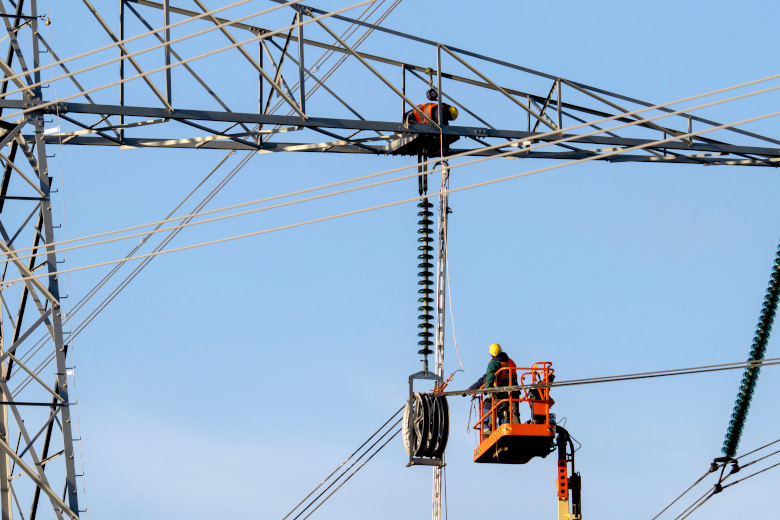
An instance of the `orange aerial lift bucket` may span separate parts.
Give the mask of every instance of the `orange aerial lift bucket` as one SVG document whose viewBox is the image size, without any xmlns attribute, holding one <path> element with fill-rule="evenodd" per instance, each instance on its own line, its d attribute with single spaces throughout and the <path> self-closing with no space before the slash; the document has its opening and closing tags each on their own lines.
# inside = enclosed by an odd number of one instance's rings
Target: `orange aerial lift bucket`
<svg viewBox="0 0 780 520">
<path fill-rule="evenodd" d="M 509 393 L 494 393 L 487 396 L 480 395 L 478 405 L 481 416 L 473 428 L 479 430 L 480 442 L 474 453 L 474 462 L 481 463 L 524 464 L 536 457 L 545 457 L 553 451 L 556 428 L 554 418 L 549 411 L 554 402 L 549 396 L 549 387 L 542 386 L 537 388 L 532 387 Z M 553 371 L 550 362 L 539 362 L 529 368 L 513 367 L 502 368 L 497 373 L 508 370 L 509 380 L 518 385 L 542 385 L 553 382 Z M 530 410 L 530 418 L 525 422 L 521 422 L 517 412 L 521 417 Z M 489 430 L 485 428 L 486 421 L 489 426 Z"/>
</svg>

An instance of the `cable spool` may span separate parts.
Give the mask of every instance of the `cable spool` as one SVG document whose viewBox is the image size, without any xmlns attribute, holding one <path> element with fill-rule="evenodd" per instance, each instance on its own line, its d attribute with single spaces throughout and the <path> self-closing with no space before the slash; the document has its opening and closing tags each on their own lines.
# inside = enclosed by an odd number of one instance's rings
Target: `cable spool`
<svg viewBox="0 0 780 520">
<path fill-rule="evenodd" d="M 409 455 L 412 444 L 412 435 L 414 438 L 414 444 L 413 457 L 424 457 L 441 460 L 448 441 L 449 425 L 449 413 L 448 404 L 445 397 L 415 392 L 411 401 L 406 404 L 404 411 L 402 426 L 403 441 L 405 450 Z"/>
<path fill-rule="evenodd" d="M 422 329 L 418 334 L 419 339 L 418 344 L 421 348 L 417 354 L 425 356 L 427 366 L 427 356 L 434 352 L 431 348 L 434 344 L 432 340 L 434 336 L 432 330 L 433 310 L 433 273 L 431 269 L 435 266 L 432 263 L 434 256 L 430 253 L 435 249 L 430 243 L 434 241 L 432 237 L 433 232 L 431 227 L 433 223 L 431 219 L 433 213 L 430 209 L 434 206 L 425 198 L 417 205 L 420 210 L 417 214 L 420 219 L 418 223 L 418 252 L 419 268 L 418 277 L 422 278 L 417 282 L 420 287 L 418 291 L 419 296 L 418 301 L 419 305 L 418 310 L 421 314 L 417 317 L 421 321 L 417 328 Z"/>
</svg>

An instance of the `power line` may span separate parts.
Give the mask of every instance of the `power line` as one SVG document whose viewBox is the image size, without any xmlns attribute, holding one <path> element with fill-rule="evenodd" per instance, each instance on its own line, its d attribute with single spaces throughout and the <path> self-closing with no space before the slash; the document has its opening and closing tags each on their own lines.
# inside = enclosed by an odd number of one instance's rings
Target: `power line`
<svg viewBox="0 0 780 520">
<path fill-rule="evenodd" d="M 58 102 L 62 102 L 114 86 L 138 79 L 164 71 L 235 48 L 254 42 L 264 40 L 287 31 L 313 22 L 317 22 L 336 13 L 344 12 L 369 3 L 375 0 L 363 0 L 365 1 L 335 11 L 331 15 L 318 17 L 292 24 L 281 29 L 266 32 L 251 38 L 189 58 L 184 59 L 137 75 L 125 78 L 62 98 Z M 35 112 L 56 104 L 55 102 L 43 102 L 32 107 L 13 113 L 0 116 L 0 121 L 8 119 L 31 112 Z M 175 43 L 179 40 L 173 40 L 165 44 L 160 44 L 149 49 L 154 49 Z M 7 93 L 6 95 L 26 91 L 28 87 Z M 282 90 L 278 90 L 281 97 L 288 98 Z M 56 79 L 66 78 L 76 73 L 57 77 Z M 295 102 L 287 101 L 294 108 Z M 303 113 L 299 113 L 302 117 L 306 117 Z M 271 81 L 272 86 L 276 84 Z"/>
<path fill-rule="evenodd" d="M 778 439 L 765 445 L 761 447 L 739 456 L 737 459 L 745 457 L 768 447 L 777 443 L 780 442 L 780 439 Z"/>
<path fill-rule="evenodd" d="M 587 137 L 649 122 L 667 117 L 727 103 L 780 89 L 780 86 L 764 89 L 705 104 L 630 122 L 604 129 L 599 129 L 587 133 L 554 140 L 548 142 L 544 141 L 519 150 L 513 150 L 477 159 L 469 162 L 451 166 L 450 168 L 467 166 L 496 158 L 512 156 L 520 152 L 525 152 L 570 141 L 579 138 Z M 779 74 L 681 99 L 635 111 L 622 113 L 595 121 L 537 135 L 534 139 L 541 139 L 577 129 L 641 113 L 653 109 L 681 103 L 780 78 Z M 196 217 L 261 203 L 368 179 L 414 168 L 417 164 L 388 170 L 368 175 L 275 196 L 198 213 Z M 171 218 L 153 222 L 53 243 L 50 245 L 59 245 L 101 237 L 188 218 L 188 216 Z M 523 138 L 509 142 L 492 145 L 448 156 L 448 160 L 472 156 L 477 153 L 494 150 L 523 143 Z M 333 193 L 325 196 L 331 196 L 416 177 L 418 172 L 410 175 L 398 177 L 393 179 L 356 188 Z M 579 163 L 592 158 L 585 158 L 552 167 L 529 172 L 528 175 L 538 172 Z M 202 221 L 192 224 L 205 223 L 264 210 L 258 209 L 215 219 Z M 643 148 L 640 146 L 600 155 L 594 158 L 603 158 L 627 151 Z M 716 127 L 692 133 L 693 137 L 721 127 Z M 139 233 L 116 239 L 121 240 L 142 236 L 146 233 Z M 438 160 L 432 159 L 422 163 L 426 165 L 435 164 Z M 34 248 L 20 248 L 15 253 L 32 250 Z M 677 140 L 681 136 L 676 136 L 662 142 Z M 114 240 L 95 243 L 91 245 L 100 245 Z M 299 200 L 299 202 L 307 202 L 316 198 Z M 18 257 L 18 259 L 28 258 L 32 255 Z M 62 248 L 55 251 L 60 252 L 68 249 Z M 652 143 L 643 146 L 650 147 Z M 168 228 L 161 231 L 166 231 L 173 228 Z M 269 208 L 273 209 L 282 205 Z"/>
<path fill-rule="evenodd" d="M 146 267 L 153 257 L 145 260 L 138 266 L 105 298 L 98 305 L 67 337 L 67 341 L 72 341 L 125 287 Z M 246 157 L 196 206 L 195 211 L 184 217 L 185 221 L 190 221 L 195 215 L 202 214 L 201 209 L 216 196 L 219 191 L 230 181 L 258 151 L 254 151 Z M 88 295 L 79 302 L 75 311 L 77 312 L 126 262 L 122 262 L 118 265 L 92 289 Z M 162 222 L 169 221 L 171 217 L 202 184 L 235 152 L 231 151 L 223 159 L 190 193 L 164 220 L 157 223 L 159 228 Z M 177 235 L 181 228 L 175 228 L 154 250 L 159 251 L 169 243 Z M 40 345 L 29 352 L 28 360 L 38 352 L 49 339 L 49 335 L 45 335 L 38 341 Z M 38 374 L 54 359 L 54 355 L 50 355 L 36 367 L 34 373 Z M 17 386 L 13 395 L 18 395 L 33 379 L 30 375 Z M 152 234 L 148 234 L 125 258 L 129 257 L 147 241 Z M 70 313 L 66 319 L 66 322 L 71 320 L 74 314 Z"/>
<path fill-rule="evenodd" d="M 149 257 L 134 268 L 114 290 L 98 304 L 96 308 L 67 337 L 67 341 L 71 341 L 126 287 L 150 262 L 155 257 Z M 196 207 L 196 211 L 206 206 L 247 163 L 257 152 L 251 152 L 218 183 Z M 207 175 L 199 185 L 172 211 L 175 212 L 216 170 L 233 154 L 227 154 L 214 170 Z M 173 230 L 153 251 L 159 251 L 170 243 L 182 228 Z M 27 376 L 14 391 L 12 395 L 18 395 L 33 379 Z M 52 353 L 35 369 L 36 375 L 55 358 Z M 110 273 L 111 277 L 132 256 L 132 252 Z M 42 340 L 41 348 L 50 337 L 46 334 Z M 137 251 L 146 241 L 142 241 L 133 251 Z M 99 285 L 103 285 L 108 278 L 104 278 Z M 92 296 L 97 291 L 93 287 Z M 67 322 L 73 317 L 68 315 Z"/>
<path fill-rule="evenodd" d="M 477 183 L 457 188 L 449 189 L 447 193 L 453 193 L 515 179 L 530 175 L 590 161 L 614 156 L 623 153 L 662 145 L 669 142 L 696 136 L 717 130 L 740 125 L 773 117 L 780 115 L 780 111 L 704 129 L 696 132 L 691 132 L 630 147 L 622 148 L 596 156 L 591 156 L 561 164 Z M 418 196 L 393 202 L 319 218 L 219 239 L 129 258 L 133 260 L 196 248 L 269 233 L 354 215 L 395 206 L 418 200 Z M 21 281 L 109 265 L 117 263 L 122 260 L 113 260 L 85 266 L 14 279 L 2 283 L 6 286 Z M 489 157 L 450 167 L 470 165 L 484 160 L 517 154 L 524 150 L 517 150 L 494 155 Z M 780 86 L 762 90 L 748 95 L 754 95 L 779 89 Z M 441 191 L 427 195 L 431 197 L 441 196 Z M 714 102 L 708 105 L 721 103 Z M 561 141 L 570 140 L 567 138 Z"/>
<path fill-rule="evenodd" d="M 757 475 L 765 472 L 780 465 L 780 463 L 777 463 L 773 465 L 763 469 L 757 472 L 747 476 L 743 478 L 733 482 L 727 485 L 722 487 L 722 489 L 725 489 L 739 483 L 744 481 Z"/>
<path fill-rule="evenodd" d="M 346 476 L 346 477 L 334 490 L 317 504 L 302 520 L 306 519 L 312 514 L 329 499 L 349 480 L 359 471 L 380 451 L 394 438 L 400 433 L 401 429 L 394 430 L 401 423 L 402 418 L 400 418 L 369 447 L 347 468 L 326 487 L 319 495 L 309 502 L 307 506 L 300 510 L 296 516 L 291 520 L 297 520 L 340 480 Z M 370 453 L 371 454 L 364 462 L 351 473 L 348 472 L 363 458 Z M 380 446 L 375 451 L 374 449 L 383 439 L 393 431 L 396 431 Z M 298 504 L 283 520 L 289 517 L 301 504 Z M 391 419 L 398 415 L 399 411 Z M 377 434 L 375 433 L 372 438 Z M 309 496 L 316 490 L 315 489 Z M 372 454 L 371 450 L 374 450 Z"/>
<path fill-rule="evenodd" d="M 68 336 L 67 341 L 71 341 L 125 288 L 148 264 L 152 258 L 148 258 L 138 266 L 102 301 L 97 306 Z M 254 151 L 247 156 L 196 206 L 194 211 L 183 217 L 186 221 L 191 221 L 195 215 L 204 214 L 201 211 L 248 162 L 258 151 Z M 75 310 L 67 315 L 66 322 L 72 319 L 73 313 L 81 309 L 96 293 L 125 263 L 121 262 L 105 277 L 80 301 Z M 164 220 L 157 223 L 159 228 L 163 222 L 170 221 L 172 216 L 201 185 L 231 156 L 236 152 L 231 150 L 222 160 L 185 198 L 181 203 L 174 208 Z M 177 235 L 181 228 L 177 228 L 172 231 L 166 239 L 158 245 L 155 251 L 161 250 Z M 26 380 L 22 381 L 13 394 L 19 394 L 33 378 L 27 375 Z M 35 373 L 40 373 L 54 358 L 50 356 L 36 368 Z M 125 258 L 132 256 L 151 236 L 150 232 Z M 45 334 L 39 342 L 40 346 L 31 353 L 27 359 L 33 356 L 46 342 L 49 336 Z M 396 5 L 401 1 L 397 0 Z M 270 112 L 275 112 L 275 108 Z"/>
<path fill-rule="evenodd" d="M 724 476 L 722 471 L 717 483 L 683 511 L 676 519 L 685 518 L 715 494 L 740 481 L 737 481 L 726 486 L 720 486 L 723 481 L 738 471 L 758 462 L 780 453 L 780 450 L 774 452 L 745 464 L 739 467 L 735 465 L 729 473 Z M 779 442 L 780 438 L 767 444 L 753 450 L 737 458 L 729 458 L 717 459 L 713 462 L 708 471 L 697 480 L 681 494 L 677 497 L 655 516 L 650 520 L 655 520 L 659 517 L 703 480 L 708 475 L 720 469 L 724 468 L 728 464 L 764 449 Z M 735 471 L 734 467 L 740 468 Z M 750 478 L 751 475 L 745 478 Z"/>
<path fill-rule="evenodd" d="M 689 487 L 682 493 L 677 497 L 655 516 L 650 520 L 655 520 L 661 516 L 665 512 L 670 508 L 691 490 L 706 478 L 710 474 L 712 470 L 705 473 L 698 479 Z"/>
<path fill-rule="evenodd" d="M 307 519 L 328 500 L 332 497 L 335 492 L 337 491 L 370 461 L 377 454 L 402 431 L 399 427 L 391 437 L 368 457 L 365 462 L 355 469 L 353 473 L 351 474 L 324 499 L 306 516 L 301 520 L 305 520 Z"/>
<path fill-rule="evenodd" d="M 623 153 L 658 146 L 669 142 L 696 136 L 728 127 L 747 123 L 776 116 L 780 111 L 736 122 L 705 129 L 627 148 L 622 148 L 601 154 L 535 170 L 449 190 L 453 192 L 479 187 L 538 173 L 598 159 L 602 159 Z M 364 189 L 381 185 L 416 176 L 417 173 L 340 191 L 276 205 L 235 214 L 182 225 L 187 226 L 210 222 L 276 208 Z M 273 229 L 188 246 L 187 249 L 256 235 L 322 221 L 397 205 L 417 200 L 418 199 L 405 199 L 393 203 L 385 204 L 350 212 Z M 780 85 L 749 93 L 691 108 L 619 125 L 605 130 L 598 130 L 584 135 L 591 135 L 634 125 L 686 111 L 691 111 L 773 91 L 780 89 Z M 450 168 L 468 166 L 488 160 L 515 155 L 533 149 L 557 144 L 575 139 L 575 135 L 547 143 L 539 144 L 519 150 L 513 150 L 489 156 L 452 166 Z M 62 251 L 102 244 L 144 235 L 144 232 L 132 235 L 99 242 L 97 243 L 58 249 Z M 449 159 L 471 155 L 489 149 L 508 146 L 504 143 L 499 145 L 495 145 L 450 156 Z M 71 271 L 63 270 L 57 272 L 5 281 L 2 285 L 8 285 L 22 280 L 62 273 Z M 385 171 L 362 177 L 363 179 L 411 168 L 408 166 Z M 118 261 L 112 261 L 83 267 L 75 268 L 72 270 L 79 270 L 113 264 Z M 322 189 L 318 187 L 299 191 L 293 193 L 300 193 Z M 329 186 L 346 183 L 354 182 L 355 178 L 329 185 Z M 270 200 L 288 196 L 291 194 L 285 194 L 261 200 Z M 232 206 L 231 208 L 255 204 L 257 201 Z M 100 234 L 103 236 L 124 231 L 120 230 Z M 148 226 L 148 224 L 124 229 L 135 229 Z M 16 261 L 33 256 L 14 257 Z M 429 196 L 437 196 L 441 193 L 434 193 Z M 160 231 L 166 231 L 173 228 L 167 228 Z M 515 144 L 522 142 L 522 140 L 517 140 Z M 8 262 L 9 258 L 1 261 Z M 209 210 L 213 212 L 222 210 Z M 551 132 L 552 135 L 559 132 Z M 143 258 L 143 255 L 135 258 Z M 177 250 L 165 251 L 172 252 Z"/>
<path fill-rule="evenodd" d="M 53 61 L 47 65 L 42 65 L 22 73 L 0 78 L 0 85 L 9 81 L 14 81 L 51 67 L 60 66 L 72 61 L 106 50 L 121 46 L 125 44 L 192 21 L 210 16 L 219 12 L 239 6 L 253 0 L 240 0 L 235 3 L 206 12 L 180 21 L 121 40 L 106 45 L 66 59 Z M 68 77 L 142 54 L 161 47 L 157 46 L 153 48 L 146 48 L 131 54 L 124 54 L 117 58 L 69 73 L 63 76 L 55 77 L 48 81 L 54 81 Z M 236 20 L 231 20 L 228 24 L 235 24 L 247 19 L 263 15 L 269 12 L 299 3 L 302 0 L 290 0 L 276 8 L 257 12 Z M 227 24 L 223 24 L 168 42 L 168 44 L 176 43 L 217 29 Z M 44 85 L 45 81 L 29 84 L 25 88 L 5 93 L 9 95 L 31 88 Z"/>
<path fill-rule="evenodd" d="M 649 372 L 591 378 L 540 384 L 519 385 L 471 390 L 457 390 L 441 392 L 441 395 L 446 396 L 499 393 L 528 389 L 545 388 L 552 388 L 633 380 L 711 372 L 739 369 L 743 369 L 747 366 L 758 366 L 762 367 L 780 365 L 780 358 L 773 358 L 758 362 L 743 362 L 676 369 Z"/>
<path fill-rule="evenodd" d="M 331 473 L 289 512 L 282 520 L 286 520 L 290 515 L 304 503 L 321 487 L 329 480 L 350 460 L 359 452 L 403 410 L 405 406 L 402 406 L 381 426 L 365 441 Z M 317 500 L 317 498 L 315 498 L 313 502 Z"/>
</svg>

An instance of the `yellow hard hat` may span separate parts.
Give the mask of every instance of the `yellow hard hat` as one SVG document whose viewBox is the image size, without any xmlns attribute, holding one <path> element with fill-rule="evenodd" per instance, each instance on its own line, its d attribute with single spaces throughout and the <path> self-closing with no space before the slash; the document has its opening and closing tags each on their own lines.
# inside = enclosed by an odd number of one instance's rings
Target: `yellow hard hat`
<svg viewBox="0 0 780 520">
<path fill-rule="evenodd" d="M 449 106 L 450 119 L 453 120 L 457 119 L 459 112 L 457 108 L 453 106 Z"/>
<path fill-rule="evenodd" d="M 495 356 L 502 352 L 502 349 L 500 345 L 496 343 L 494 343 L 490 345 L 489 350 L 491 356 Z"/>
</svg>

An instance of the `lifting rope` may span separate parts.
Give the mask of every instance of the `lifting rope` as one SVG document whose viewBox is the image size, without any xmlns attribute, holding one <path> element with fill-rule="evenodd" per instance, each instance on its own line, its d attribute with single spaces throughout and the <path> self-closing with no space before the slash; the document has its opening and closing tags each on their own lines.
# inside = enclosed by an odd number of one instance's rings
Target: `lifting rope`
<svg viewBox="0 0 780 520">
<path fill-rule="evenodd" d="M 741 382 L 721 452 L 728 457 L 733 457 L 736 453 L 749 409 L 760 371 L 760 366 L 749 366 L 745 371 Z M 748 362 L 761 361 L 764 357 L 777 307 L 780 290 L 780 248 L 778 248 L 769 284 L 762 308 L 756 332 L 752 344 Z"/>
</svg>

